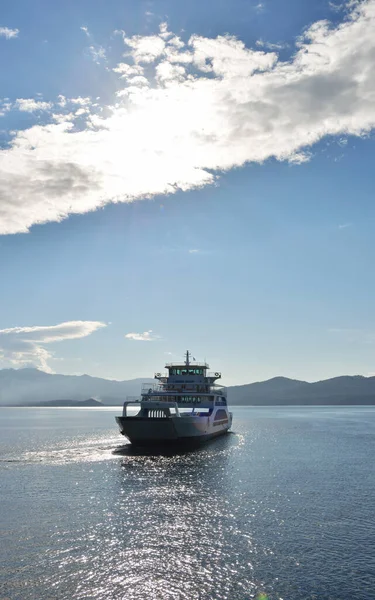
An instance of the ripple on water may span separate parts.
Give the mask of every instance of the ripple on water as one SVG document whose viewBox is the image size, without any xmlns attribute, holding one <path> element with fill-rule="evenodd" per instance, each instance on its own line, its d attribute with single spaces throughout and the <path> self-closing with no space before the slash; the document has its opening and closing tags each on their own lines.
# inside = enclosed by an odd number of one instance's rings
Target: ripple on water
<svg viewBox="0 0 375 600">
<path fill-rule="evenodd" d="M 262 600 L 371 600 L 375 584 L 374 531 L 372 508 L 375 498 L 374 476 L 369 464 L 369 436 L 355 436 L 346 422 L 341 429 L 336 422 L 327 436 L 328 420 L 321 425 L 321 415 L 313 424 L 299 414 L 289 417 L 236 419 L 236 432 L 194 451 L 136 451 L 107 429 L 99 433 L 62 435 L 54 446 L 50 440 L 35 443 L 33 449 L 13 454 L 13 458 L 22 460 L 22 469 L 16 462 L 3 471 L 0 551 L 3 565 L 0 598 L 45 600 L 53 598 L 146 600 L 150 599 L 245 600 L 251 598 Z"/>
<path fill-rule="evenodd" d="M 51 557 L 63 570 L 64 582 L 68 570 L 71 585 L 76 589 L 76 598 L 85 598 L 88 583 L 96 580 L 95 591 L 91 588 L 91 598 L 110 598 L 126 589 L 126 597 L 131 599 L 150 598 L 233 598 L 234 582 L 238 593 L 253 597 L 258 586 L 253 580 L 250 556 L 256 550 L 250 535 L 245 536 L 238 527 L 228 499 L 223 498 L 219 487 L 224 473 L 217 465 L 221 455 L 235 450 L 239 440 L 233 436 L 230 444 L 217 444 L 212 448 L 176 455 L 161 455 L 130 453 L 122 458 L 119 476 L 120 494 L 105 517 L 89 529 L 78 530 L 76 547 L 52 553 Z M 77 558 L 83 546 L 95 548 L 95 563 L 89 570 L 77 568 Z M 213 471 L 208 481 L 205 474 L 211 467 Z M 243 561 L 244 550 L 249 556 L 249 561 Z M 60 546 L 59 540 L 62 533 L 58 532 L 55 536 Z M 108 576 L 112 582 L 108 590 Z M 79 562 L 82 568 L 82 555 Z M 83 565 L 87 564 L 85 555 Z"/>
</svg>

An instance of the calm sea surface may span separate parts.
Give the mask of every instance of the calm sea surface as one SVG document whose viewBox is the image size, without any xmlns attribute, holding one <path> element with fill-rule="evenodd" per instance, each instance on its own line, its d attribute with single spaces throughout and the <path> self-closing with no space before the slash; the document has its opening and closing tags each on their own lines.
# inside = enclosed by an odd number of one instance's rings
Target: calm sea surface
<svg viewBox="0 0 375 600">
<path fill-rule="evenodd" d="M 234 408 L 234 432 L 190 453 L 160 454 L 131 451 L 117 431 L 114 416 L 120 409 L 0 409 L 0 600 L 91 599 L 106 600 L 197 599 L 244 600 L 252 598 L 275 600 L 374 600 L 375 594 L 375 407 L 271 408 Z"/>
</svg>

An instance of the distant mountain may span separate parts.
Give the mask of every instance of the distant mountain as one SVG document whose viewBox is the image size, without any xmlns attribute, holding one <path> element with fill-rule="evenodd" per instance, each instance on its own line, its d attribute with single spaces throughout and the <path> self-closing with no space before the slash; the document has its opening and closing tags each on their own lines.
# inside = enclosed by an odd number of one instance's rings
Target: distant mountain
<svg viewBox="0 0 375 600">
<path fill-rule="evenodd" d="M 50 407 L 80 407 L 84 408 L 89 407 L 102 407 L 103 403 L 94 399 L 90 399 L 82 401 L 69 400 L 65 400 L 55 400 L 43 402 L 39 402 L 32 405 L 31 403 L 17 405 L 23 407 L 27 406 Z"/>
<path fill-rule="evenodd" d="M 35 369 L 0 369 L 0 405 L 55 405 L 72 406 L 78 403 L 91 402 L 108 405 L 120 405 L 129 396 L 139 396 L 142 382 L 153 383 L 154 379 L 136 379 L 125 381 L 118 381 L 92 377 L 87 375 L 77 376 L 51 374 Z M 267 381 L 237 386 L 228 387 L 228 397 L 231 405 L 252 405 L 256 406 L 275 405 L 322 405 L 375 404 L 375 377 L 351 376 L 344 376 L 312 383 L 281 377 L 276 377 Z"/>
<path fill-rule="evenodd" d="M 107 404 L 122 404 L 126 397 L 140 395 L 141 382 L 154 382 L 154 379 L 134 379 L 126 381 L 107 380 L 86 375 L 78 376 L 51 374 L 32 368 L 6 369 L 0 370 L 0 405 L 33 404 L 65 399 L 77 401 L 82 401 L 93 398 Z"/>
<path fill-rule="evenodd" d="M 364 404 L 368 405 L 375 404 L 375 377 L 351 376 L 344 376 L 312 383 L 280 377 L 273 378 L 267 381 L 232 387 L 228 388 L 229 400 L 232 405 L 254 405 L 258 406 L 271 405 L 335 405 Z"/>
</svg>

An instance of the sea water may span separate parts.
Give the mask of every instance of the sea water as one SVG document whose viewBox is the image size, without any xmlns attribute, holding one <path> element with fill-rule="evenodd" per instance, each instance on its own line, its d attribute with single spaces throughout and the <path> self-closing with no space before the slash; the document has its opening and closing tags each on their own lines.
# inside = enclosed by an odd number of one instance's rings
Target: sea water
<svg viewBox="0 0 375 600">
<path fill-rule="evenodd" d="M 244 600 L 252 598 L 275 600 L 373 600 L 375 596 L 375 407 L 334 407 L 234 408 L 233 432 L 191 452 L 133 450 L 118 433 L 114 419 L 121 409 L 0 408 L 0 596 L 2 600 L 50 599 L 203 600 L 210 599 Z"/>
</svg>

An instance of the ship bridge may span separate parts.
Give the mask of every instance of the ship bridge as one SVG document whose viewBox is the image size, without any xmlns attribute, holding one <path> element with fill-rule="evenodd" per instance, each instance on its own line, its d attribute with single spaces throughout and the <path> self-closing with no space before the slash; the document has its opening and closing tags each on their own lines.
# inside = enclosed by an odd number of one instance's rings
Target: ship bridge
<svg viewBox="0 0 375 600">
<path fill-rule="evenodd" d="M 141 398 L 136 398 L 128 399 L 129 402 L 139 401 L 151 406 L 152 403 L 163 403 L 170 406 L 175 404 L 181 408 L 191 408 L 195 409 L 198 406 L 212 411 L 213 406 L 222 405 L 226 406 L 227 398 L 227 392 L 226 388 L 215 383 L 217 379 L 221 378 L 221 372 L 209 372 L 209 365 L 205 362 L 197 362 L 187 350 L 185 357 L 185 361 L 175 362 L 166 364 L 167 373 L 155 373 L 155 378 L 159 382 L 154 384 L 146 383 L 142 385 Z"/>
<path fill-rule="evenodd" d="M 197 362 L 191 355 L 188 350 L 185 355 L 185 361 L 168 363 L 166 365 L 167 372 L 163 373 L 155 373 L 155 378 L 159 380 L 161 383 L 178 384 L 200 384 L 213 385 L 216 380 L 221 378 L 221 372 L 209 372 L 209 365 L 205 362 Z"/>
</svg>

